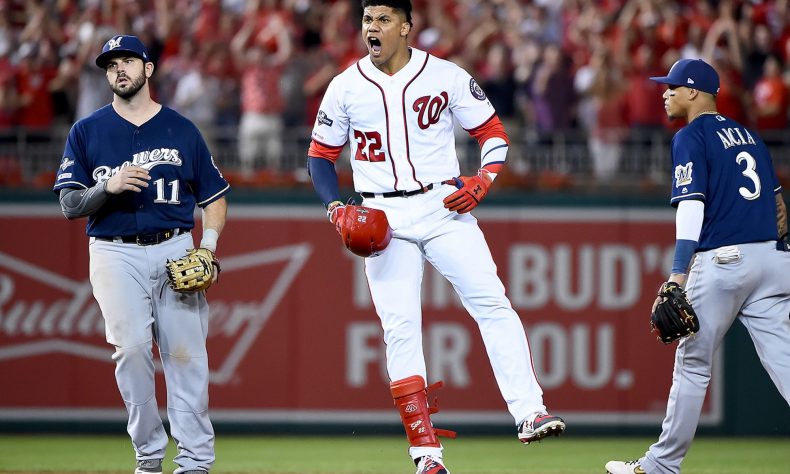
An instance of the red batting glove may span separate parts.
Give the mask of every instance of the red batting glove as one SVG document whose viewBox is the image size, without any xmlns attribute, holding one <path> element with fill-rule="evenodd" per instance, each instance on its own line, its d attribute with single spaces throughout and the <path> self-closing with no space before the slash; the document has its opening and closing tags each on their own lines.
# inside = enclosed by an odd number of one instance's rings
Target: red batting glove
<svg viewBox="0 0 790 474">
<path fill-rule="evenodd" d="M 342 236 L 342 227 L 343 219 L 345 211 L 345 205 L 340 201 L 333 201 L 328 205 L 327 210 L 327 217 L 329 218 L 330 222 L 334 224 L 337 232 Z"/>
<path fill-rule="evenodd" d="M 461 176 L 453 179 L 458 190 L 444 199 L 444 207 L 451 211 L 455 211 L 460 214 L 469 212 L 476 207 L 479 203 L 485 197 L 492 182 L 491 178 L 486 171 L 480 170 L 476 176 L 467 177 Z"/>
</svg>

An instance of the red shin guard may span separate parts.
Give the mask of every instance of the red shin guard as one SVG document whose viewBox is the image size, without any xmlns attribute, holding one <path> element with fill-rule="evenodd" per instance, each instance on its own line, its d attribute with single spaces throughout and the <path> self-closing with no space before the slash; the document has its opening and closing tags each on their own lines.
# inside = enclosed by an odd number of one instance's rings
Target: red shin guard
<svg viewBox="0 0 790 474">
<path fill-rule="evenodd" d="M 428 406 L 427 393 L 429 389 L 440 388 L 443 382 L 438 382 L 426 388 L 424 379 L 419 374 L 390 383 L 391 393 L 402 420 L 410 446 L 415 447 L 440 447 L 437 435 L 453 438 L 457 437 L 456 433 L 452 431 L 433 428 L 430 418 L 430 414 L 438 412 L 438 406 L 434 398 L 434 406 Z"/>
</svg>

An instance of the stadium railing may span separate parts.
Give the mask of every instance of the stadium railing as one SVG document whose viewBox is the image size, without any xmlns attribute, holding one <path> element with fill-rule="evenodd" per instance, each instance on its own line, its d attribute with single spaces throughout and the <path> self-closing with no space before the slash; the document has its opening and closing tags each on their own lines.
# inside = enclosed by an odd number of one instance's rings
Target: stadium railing
<svg viewBox="0 0 790 474">
<path fill-rule="evenodd" d="M 625 193 L 666 192 L 671 178 L 669 148 L 672 132 L 668 130 L 622 130 L 622 142 L 605 144 L 607 153 L 619 154 L 619 162 L 610 177 L 597 170 L 595 149 L 600 155 L 601 146 L 593 147 L 590 135 L 582 130 L 569 130 L 542 134 L 532 131 L 511 133 L 511 148 L 506 169 L 497 181 L 497 186 L 503 188 L 589 191 L 614 190 Z M 291 127 L 282 134 L 282 157 L 270 161 L 262 153 L 249 168 L 242 165 L 238 152 L 238 132 L 236 126 L 212 129 L 206 135 L 212 137 L 210 144 L 215 160 L 230 181 L 236 186 L 254 188 L 299 186 L 310 182 L 304 166 L 310 138 L 310 127 Z M 32 130 L 21 128 L 0 130 L 0 188 L 50 188 L 54 182 L 56 168 L 62 157 L 68 125 L 62 125 L 43 130 Z M 790 185 L 790 137 L 782 131 L 761 133 L 771 150 L 779 179 L 786 187 Z M 461 130 L 457 135 L 456 146 L 462 173 L 471 173 L 479 167 L 479 145 Z M 347 158 L 337 161 L 341 185 L 350 185 L 350 166 Z M 343 155 L 348 157 L 348 146 Z"/>
</svg>

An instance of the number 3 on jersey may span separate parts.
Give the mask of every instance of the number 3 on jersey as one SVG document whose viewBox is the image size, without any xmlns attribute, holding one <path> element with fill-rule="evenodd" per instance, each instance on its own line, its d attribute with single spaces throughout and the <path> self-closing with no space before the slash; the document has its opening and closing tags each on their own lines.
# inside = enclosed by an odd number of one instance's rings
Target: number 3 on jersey
<svg viewBox="0 0 790 474">
<path fill-rule="evenodd" d="M 385 161 L 386 157 L 385 153 L 381 149 L 382 145 L 382 141 L 380 133 L 375 131 L 365 132 L 354 130 L 354 137 L 357 143 L 357 147 L 355 156 L 355 160 L 362 161 L 377 162 L 381 162 Z"/>
<path fill-rule="evenodd" d="M 739 188 L 739 192 L 742 197 L 748 200 L 753 200 L 759 198 L 761 191 L 761 185 L 759 177 L 756 171 L 756 162 L 753 156 L 747 152 L 743 151 L 737 155 L 736 160 L 739 165 L 743 162 L 746 161 L 746 166 L 742 173 L 745 177 L 750 179 L 754 184 L 754 192 L 743 186 Z"/>
</svg>

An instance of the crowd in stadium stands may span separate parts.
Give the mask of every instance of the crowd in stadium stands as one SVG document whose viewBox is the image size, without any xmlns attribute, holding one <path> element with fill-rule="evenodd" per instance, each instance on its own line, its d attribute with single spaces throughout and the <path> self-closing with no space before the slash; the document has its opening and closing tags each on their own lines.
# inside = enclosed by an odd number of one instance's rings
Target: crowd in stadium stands
<svg viewBox="0 0 790 474">
<path fill-rule="evenodd" d="M 668 124 L 662 107 L 660 86 L 646 79 L 652 75 L 663 75 L 678 58 L 702 58 L 714 65 L 723 79 L 718 101 L 719 111 L 762 131 L 787 127 L 790 47 L 790 8 L 787 0 L 415 0 L 411 45 L 462 65 L 477 78 L 515 140 L 545 140 L 555 132 L 573 128 L 585 131 L 597 174 L 603 178 L 617 171 L 621 143 L 633 134 L 680 125 Z M 0 133 L 20 127 L 32 131 L 70 124 L 111 100 L 104 75 L 92 62 L 107 38 L 116 33 L 136 34 L 147 44 L 157 68 L 152 80 L 156 100 L 176 109 L 199 125 L 211 143 L 213 130 L 228 127 L 237 130 L 238 152 L 242 166 L 277 165 L 283 130 L 312 125 L 322 94 L 333 76 L 367 53 L 359 35 L 360 7 L 356 0 L 0 0 Z"/>
</svg>

